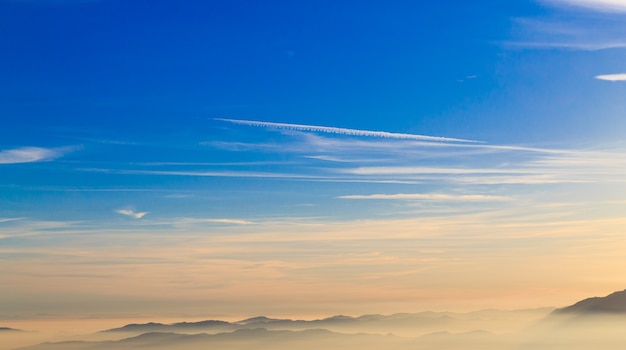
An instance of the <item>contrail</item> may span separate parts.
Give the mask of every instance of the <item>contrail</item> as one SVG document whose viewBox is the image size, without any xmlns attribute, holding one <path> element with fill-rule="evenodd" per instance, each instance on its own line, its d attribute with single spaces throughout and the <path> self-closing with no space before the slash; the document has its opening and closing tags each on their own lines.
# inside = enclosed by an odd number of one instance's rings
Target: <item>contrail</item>
<svg viewBox="0 0 626 350">
<path fill-rule="evenodd" d="M 484 142 L 480 141 L 462 139 L 411 134 L 386 132 L 382 131 L 374 131 L 353 129 L 332 127 L 296 124 L 280 123 L 256 121 L 218 118 L 213 118 L 216 120 L 237 124 L 244 125 L 271 128 L 283 129 L 318 132 L 345 135 L 400 139 L 428 141 L 447 142 L 482 143 Z"/>
</svg>

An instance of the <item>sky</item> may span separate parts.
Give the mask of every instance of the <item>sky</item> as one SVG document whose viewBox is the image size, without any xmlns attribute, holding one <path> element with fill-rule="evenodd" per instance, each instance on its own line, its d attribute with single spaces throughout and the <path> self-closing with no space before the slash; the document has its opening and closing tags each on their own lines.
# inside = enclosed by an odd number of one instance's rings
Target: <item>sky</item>
<svg viewBox="0 0 626 350">
<path fill-rule="evenodd" d="M 624 289 L 626 175 L 626 0 L 332 1 L 0 0 L 0 319 L 91 317 L 180 317 L 301 316 L 563 306 L 582 298 Z"/>
</svg>

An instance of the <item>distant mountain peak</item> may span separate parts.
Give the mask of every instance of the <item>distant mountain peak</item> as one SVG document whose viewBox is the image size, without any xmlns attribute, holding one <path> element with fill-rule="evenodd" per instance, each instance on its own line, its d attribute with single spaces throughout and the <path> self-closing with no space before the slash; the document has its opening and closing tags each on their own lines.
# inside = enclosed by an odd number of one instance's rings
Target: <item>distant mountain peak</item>
<svg viewBox="0 0 626 350">
<path fill-rule="evenodd" d="M 600 313 L 621 314 L 626 314 L 626 290 L 618 291 L 604 297 L 593 297 L 582 300 L 570 306 L 564 308 L 558 309 L 553 312 L 555 314 L 596 314 Z"/>
<path fill-rule="evenodd" d="M 22 332 L 21 330 L 8 327 L 0 327 L 0 332 Z"/>
<path fill-rule="evenodd" d="M 322 320 L 327 321 L 341 321 L 350 320 L 354 320 L 354 317 L 343 315 L 337 315 L 329 317 L 328 317 Z"/>
<path fill-rule="evenodd" d="M 167 324 L 151 322 L 142 324 L 129 324 L 119 328 L 115 328 L 103 331 L 104 332 L 157 332 L 175 330 L 179 331 L 186 330 L 194 330 L 211 328 L 228 327 L 233 326 L 229 322 L 217 320 L 204 320 L 206 321 L 190 322 L 182 322 L 170 324 Z"/>
<path fill-rule="evenodd" d="M 252 323 L 265 322 L 280 321 L 279 319 L 275 319 L 264 316 L 255 316 L 257 317 L 253 317 L 243 320 L 235 322 L 238 324 L 248 324 Z"/>
</svg>

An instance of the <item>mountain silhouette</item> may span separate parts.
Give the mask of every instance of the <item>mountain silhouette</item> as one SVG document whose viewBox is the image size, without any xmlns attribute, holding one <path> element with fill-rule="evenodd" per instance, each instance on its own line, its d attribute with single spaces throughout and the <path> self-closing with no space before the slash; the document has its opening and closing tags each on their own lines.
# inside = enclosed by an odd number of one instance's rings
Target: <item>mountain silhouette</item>
<svg viewBox="0 0 626 350">
<path fill-rule="evenodd" d="M 22 332 L 21 330 L 8 327 L 0 327 L 0 332 Z"/>
<path fill-rule="evenodd" d="M 234 323 L 245 325 L 255 323 L 263 323 L 281 321 L 290 321 L 292 320 L 284 319 L 277 319 L 271 318 L 264 316 L 256 316 L 258 317 L 254 317 L 239 321 L 238 321 Z"/>
<path fill-rule="evenodd" d="M 243 329 L 228 333 L 208 334 L 185 334 L 158 332 L 145 333 L 137 336 L 120 340 L 95 342 L 79 341 L 48 343 L 22 348 L 22 350 L 100 350 L 163 349 L 189 349 L 193 350 L 200 349 L 261 349 L 284 350 L 298 348 L 310 348 L 339 350 L 352 348 L 367 349 L 380 349 L 389 347 L 398 349 L 397 345 L 408 345 L 406 339 L 389 336 L 362 334 L 344 334 L 318 329 L 299 331 L 274 331 L 259 328 L 255 329 Z"/>
<path fill-rule="evenodd" d="M 574 304 L 563 308 L 554 310 L 552 314 L 559 315 L 593 314 L 626 314 L 626 290 L 616 292 L 604 297 L 594 297 L 585 299 Z"/>
<path fill-rule="evenodd" d="M 182 322 L 170 324 L 165 324 L 152 322 L 143 324 L 129 324 L 119 328 L 110 329 L 102 332 L 129 332 L 134 333 L 157 332 L 178 332 L 201 331 L 207 331 L 211 330 L 216 331 L 228 331 L 237 329 L 237 325 L 225 321 L 215 320 L 204 320 L 206 321 L 192 322 Z"/>
<path fill-rule="evenodd" d="M 370 314 L 356 317 L 340 315 L 314 320 L 276 319 L 264 316 L 258 316 L 234 322 L 211 320 L 196 322 L 130 324 L 91 335 L 86 335 L 72 341 L 51 342 L 20 348 L 22 350 L 161 350 L 193 350 L 218 349 L 241 350 L 245 349 L 272 350 L 302 349 L 307 350 L 323 349 L 328 350 L 358 349 L 365 350 L 393 349 L 398 350 L 424 350 L 447 349 L 481 350 L 502 348 L 504 344 L 511 344 L 514 340 L 498 335 L 515 330 L 546 317 L 553 309 L 498 311 L 486 310 L 465 313 L 441 312 L 399 313 L 390 315 Z"/>
<path fill-rule="evenodd" d="M 214 320 L 195 322 L 184 322 L 168 324 L 159 323 L 131 324 L 103 331 L 105 333 L 117 333 L 138 334 L 152 332 L 195 333 L 202 332 L 212 334 L 224 332 L 232 332 L 244 329 L 264 328 L 268 330 L 284 330 L 299 331 L 313 329 L 325 329 L 336 332 L 347 333 L 363 332 L 374 334 L 391 334 L 412 336 L 440 331 L 465 332 L 480 329 L 504 330 L 499 325 L 509 328 L 516 328 L 507 326 L 517 324 L 521 325 L 548 314 L 553 309 L 536 309 L 534 310 L 516 310 L 512 311 L 486 310 L 464 313 L 440 312 L 402 313 L 388 315 L 369 314 L 357 317 L 338 315 L 320 319 L 309 320 L 277 319 L 264 316 L 258 316 L 234 322 Z"/>
</svg>

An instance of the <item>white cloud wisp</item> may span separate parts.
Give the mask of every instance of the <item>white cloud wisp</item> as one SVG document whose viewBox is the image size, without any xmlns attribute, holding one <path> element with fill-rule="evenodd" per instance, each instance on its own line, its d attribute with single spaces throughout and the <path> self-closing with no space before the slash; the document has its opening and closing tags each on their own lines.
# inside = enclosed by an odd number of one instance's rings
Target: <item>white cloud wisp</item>
<svg viewBox="0 0 626 350">
<path fill-rule="evenodd" d="M 509 200 L 509 197 L 482 195 L 455 195 L 435 193 L 424 194 L 420 193 L 416 193 L 412 194 L 384 194 L 362 195 L 349 195 L 336 197 L 342 199 L 369 200 L 417 200 L 440 201 L 469 201 L 473 202 L 480 201 L 500 201 Z"/>
<path fill-rule="evenodd" d="M 615 74 L 599 75 L 595 77 L 596 79 L 601 80 L 609 81 L 613 82 L 622 81 L 626 81 L 626 73 L 622 73 L 620 74 Z"/>
<path fill-rule="evenodd" d="M 597 11 L 606 12 L 626 13 L 626 1 L 622 0 L 549 0 L 548 2 L 557 5 L 561 5 L 579 7 Z"/>
<path fill-rule="evenodd" d="M 23 147 L 21 148 L 0 151 L 0 164 L 9 164 L 28 163 L 52 160 L 61 157 L 63 153 L 57 150 L 35 147 Z"/>
<path fill-rule="evenodd" d="M 119 209 L 114 211 L 116 212 L 117 214 L 128 216 L 136 219 L 140 219 L 142 218 L 150 212 L 135 212 L 134 210 L 126 209 Z"/>
<path fill-rule="evenodd" d="M 513 40 L 504 43 L 512 48 L 574 50 L 593 51 L 622 48 L 626 47 L 626 30 L 623 25 L 626 12 L 626 1 L 599 1 L 577 0 L 540 0 L 543 4 L 555 8 L 555 13 L 551 15 L 523 18 L 514 18 L 512 22 L 514 30 Z"/>
</svg>

